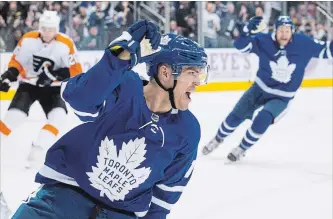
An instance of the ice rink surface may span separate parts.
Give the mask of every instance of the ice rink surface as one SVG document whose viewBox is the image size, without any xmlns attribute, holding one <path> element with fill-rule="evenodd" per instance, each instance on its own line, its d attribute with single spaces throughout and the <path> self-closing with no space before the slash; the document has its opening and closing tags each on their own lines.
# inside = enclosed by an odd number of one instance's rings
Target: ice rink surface
<svg viewBox="0 0 333 219">
<path fill-rule="evenodd" d="M 215 134 L 220 124 L 230 111 L 243 92 L 196 93 L 192 97 L 191 109 L 201 124 L 202 133 L 197 162 L 192 178 L 179 201 L 174 207 L 167 219 L 332 219 L 332 136 L 333 92 L 332 88 L 320 88 L 316 89 L 301 89 L 294 99 L 286 116 L 279 122 L 270 128 L 258 143 L 247 152 L 247 156 L 239 163 L 230 165 L 225 164 L 225 158 L 228 152 L 239 144 L 250 122 L 246 122 L 235 132 L 213 153 L 208 156 L 201 156 L 201 149 Z M 40 128 L 44 125 L 45 118 L 37 103 L 31 108 L 29 120 L 12 134 L 9 138 L 1 138 L 1 185 L 10 208 L 14 211 L 23 199 L 38 186 L 33 181 L 36 170 L 26 170 L 24 166 L 31 142 L 37 135 Z M 63 119 L 66 131 L 78 123 L 78 119 L 71 113 L 69 117 Z M 9 101 L 1 101 L 1 118 L 6 111 Z"/>
</svg>

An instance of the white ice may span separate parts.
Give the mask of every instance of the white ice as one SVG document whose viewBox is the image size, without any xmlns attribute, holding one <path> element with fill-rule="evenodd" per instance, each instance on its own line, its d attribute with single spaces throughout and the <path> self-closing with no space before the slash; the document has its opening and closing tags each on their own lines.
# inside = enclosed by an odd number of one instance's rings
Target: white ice
<svg viewBox="0 0 333 219">
<path fill-rule="evenodd" d="M 248 151 L 247 156 L 240 162 L 236 164 L 225 164 L 225 157 L 232 148 L 237 146 L 251 122 L 246 122 L 233 134 L 226 140 L 224 144 L 210 155 L 204 156 L 199 153 L 194 172 L 191 180 L 178 203 L 174 206 L 168 219 L 300 219 L 332 219 L 332 109 L 333 93 L 332 88 L 321 88 L 319 89 L 301 89 L 292 103 L 288 113 L 282 120 L 270 128 L 258 143 Z M 36 170 L 24 170 L 24 164 L 31 142 L 43 125 L 45 118 L 37 103 L 31 108 L 29 120 L 9 137 L 1 139 L 1 185 L 10 208 L 14 211 L 23 199 L 38 186 L 33 180 Z M 192 98 L 191 108 L 201 124 L 202 135 L 199 150 L 214 136 L 220 124 L 230 111 L 243 92 L 217 92 L 215 93 L 196 93 Z M 64 119 L 66 131 L 80 122 L 71 112 L 69 118 Z M 10 102 L 1 101 L 1 117 L 3 117 Z"/>
</svg>

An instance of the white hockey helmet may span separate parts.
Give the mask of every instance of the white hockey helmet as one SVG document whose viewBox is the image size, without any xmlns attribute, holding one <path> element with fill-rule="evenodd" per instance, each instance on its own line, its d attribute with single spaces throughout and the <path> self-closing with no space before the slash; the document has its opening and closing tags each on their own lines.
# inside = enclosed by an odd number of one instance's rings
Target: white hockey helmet
<svg viewBox="0 0 333 219">
<path fill-rule="evenodd" d="M 58 16 L 56 11 L 50 11 L 46 10 L 41 16 L 39 20 L 39 29 L 40 31 L 42 27 L 49 28 L 56 28 L 57 32 L 59 31 L 60 17 Z"/>
</svg>

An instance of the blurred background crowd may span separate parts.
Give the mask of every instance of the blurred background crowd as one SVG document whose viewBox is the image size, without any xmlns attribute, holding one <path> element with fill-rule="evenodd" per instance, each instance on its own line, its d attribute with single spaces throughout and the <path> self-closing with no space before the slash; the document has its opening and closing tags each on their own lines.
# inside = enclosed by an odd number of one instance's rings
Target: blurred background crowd
<svg viewBox="0 0 333 219">
<path fill-rule="evenodd" d="M 38 1 L 7 2 L 1 1 L 0 6 L 0 52 L 13 51 L 20 38 L 25 32 L 38 29 L 38 20 L 44 10 L 56 10 L 61 18 L 60 32 L 65 33 L 72 37 L 79 50 L 97 50 L 104 49 L 106 44 L 118 36 L 130 25 L 138 19 L 149 19 L 161 26 L 161 31 L 171 32 L 191 38 L 204 44 L 205 48 L 225 48 L 232 47 L 234 39 L 239 35 L 238 28 L 239 24 L 245 23 L 253 16 L 263 16 L 265 22 L 268 26 L 267 31 L 272 30 L 275 18 L 280 15 L 289 14 L 296 25 L 296 31 L 304 33 L 317 40 L 333 40 L 333 26 L 322 13 L 317 10 L 313 2 L 271 2 L 252 1 L 242 2 L 238 1 L 232 2 L 188 2 L 165 2 L 161 1 L 147 2 L 130 2 L 126 1 L 112 2 L 74 2 L 58 1 L 36 2 Z M 332 14 L 333 2 L 322 2 Z M 203 13 L 198 13 L 199 9 Z"/>
</svg>

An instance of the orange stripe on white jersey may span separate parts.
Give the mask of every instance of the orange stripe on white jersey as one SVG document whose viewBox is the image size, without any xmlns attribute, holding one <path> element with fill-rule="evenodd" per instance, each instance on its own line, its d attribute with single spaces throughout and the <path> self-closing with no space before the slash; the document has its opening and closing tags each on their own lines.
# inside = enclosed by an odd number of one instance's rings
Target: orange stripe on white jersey
<svg viewBox="0 0 333 219">
<path fill-rule="evenodd" d="M 46 130 L 50 132 L 56 136 L 58 135 L 59 131 L 56 127 L 50 124 L 46 124 L 42 129 Z"/>
<path fill-rule="evenodd" d="M 7 126 L 6 124 L 1 121 L 0 122 L 0 132 L 7 136 L 10 135 L 11 131 Z"/>
<path fill-rule="evenodd" d="M 21 76 L 21 77 L 25 78 L 26 77 L 25 73 L 25 69 L 24 68 L 21 64 L 21 63 L 16 60 L 16 54 L 18 53 L 24 39 L 31 38 L 38 38 L 39 36 L 39 32 L 37 31 L 30 31 L 32 32 L 28 32 L 22 36 L 17 45 L 14 51 L 10 61 L 8 65 L 8 68 L 12 67 L 16 68 L 19 72 Z"/>
<path fill-rule="evenodd" d="M 72 77 L 83 72 L 81 64 L 77 61 L 75 44 L 74 43 L 72 39 L 67 36 L 63 34 L 58 34 L 56 38 L 56 40 L 65 44 L 69 47 L 70 51 L 69 52 L 70 66 L 69 68 L 70 72 L 70 76 Z"/>
</svg>

